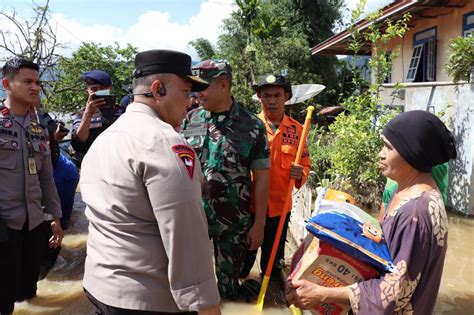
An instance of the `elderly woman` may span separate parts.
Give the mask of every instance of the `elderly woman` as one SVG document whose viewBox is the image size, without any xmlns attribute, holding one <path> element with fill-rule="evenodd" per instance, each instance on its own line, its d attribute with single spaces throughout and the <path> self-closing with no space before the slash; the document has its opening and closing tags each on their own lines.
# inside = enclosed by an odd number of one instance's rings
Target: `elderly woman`
<svg viewBox="0 0 474 315">
<path fill-rule="evenodd" d="M 287 292 L 288 303 L 307 309 L 324 302 L 350 303 L 355 314 L 386 314 L 401 313 L 432 314 L 439 288 L 447 247 L 447 234 L 448 222 L 442 198 L 435 182 L 429 174 L 433 166 L 456 158 L 455 142 L 451 133 L 435 115 L 424 111 L 408 111 L 397 116 L 388 123 L 383 130 L 383 138 L 384 145 L 380 153 L 380 167 L 383 174 L 398 183 L 398 188 L 387 207 L 382 222 L 384 236 L 397 269 L 396 273 L 388 273 L 378 278 L 364 281 L 347 287 L 326 288 L 304 280 L 289 282 Z"/>
</svg>

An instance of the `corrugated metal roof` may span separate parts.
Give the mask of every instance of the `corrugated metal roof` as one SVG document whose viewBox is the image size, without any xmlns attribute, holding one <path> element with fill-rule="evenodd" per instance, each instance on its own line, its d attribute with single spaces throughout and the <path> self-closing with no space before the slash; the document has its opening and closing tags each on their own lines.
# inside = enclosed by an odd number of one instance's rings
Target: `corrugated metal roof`
<svg viewBox="0 0 474 315">
<path fill-rule="evenodd" d="M 397 0 L 382 8 L 382 14 L 375 22 L 375 23 L 383 21 L 388 18 L 395 20 L 408 12 L 414 12 L 423 10 L 429 8 L 448 5 L 449 0 L 426 0 L 422 1 L 418 0 Z M 348 44 L 352 28 L 349 28 L 311 48 L 311 54 L 336 55 L 349 55 L 355 53 L 349 50 Z M 363 31 L 369 27 L 374 22 L 363 19 L 361 20 L 352 26 L 360 31 L 359 32 Z M 371 55 L 371 45 L 365 42 L 358 53 L 360 55 Z M 462 4 L 463 5 L 465 1 L 461 0 Z"/>
</svg>

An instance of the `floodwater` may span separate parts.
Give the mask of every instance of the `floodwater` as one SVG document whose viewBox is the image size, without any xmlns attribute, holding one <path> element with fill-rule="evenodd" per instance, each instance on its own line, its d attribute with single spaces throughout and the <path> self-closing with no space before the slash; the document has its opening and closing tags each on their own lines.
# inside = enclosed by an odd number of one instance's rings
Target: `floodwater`
<svg viewBox="0 0 474 315">
<path fill-rule="evenodd" d="M 42 314 L 46 315 L 61 314 L 89 314 L 91 310 L 90 304 L 84 296 L 82 288 L 82 278 L 84 267 L 87 233 L 87 221 L 83 213 L 84 205 L 79 198 L 80 194 L 77 193 L 75 207 L 73 212 L 72 223 L 64 238 L 61 252 L 55 265 L 46 278 L 38 282 L 38 288 L 37 297 L 25 302 L 15 304 L 15 315 L 31 315 Z M 457 314 L 474 314 L 474 218 L 469 219 L 450 213 L 449 218 L 449 230 L 448 249 L 441 286 L 434 314 Z M 286 307 L 276 305 L 275 301 L 282 298 L 279 294 L 267 291 L 265 307 L 262 313 L 257 310 L 255 304 L 225 302 L 222 306 L 222 314 L 227 315 L 251 315 L 256 314 L 270 315 L 291 314 Z"/>
</svg>

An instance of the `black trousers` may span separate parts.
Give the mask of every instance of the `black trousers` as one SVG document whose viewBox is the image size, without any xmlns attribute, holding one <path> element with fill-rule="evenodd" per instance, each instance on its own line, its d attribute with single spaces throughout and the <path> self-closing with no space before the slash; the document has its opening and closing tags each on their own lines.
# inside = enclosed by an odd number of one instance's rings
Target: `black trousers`
<svg viewBox="0 0 474 315">
<path fill-rule="evenodd" d="M 51 221 L 44 221 L 42 225 L 44 243 L 43 246 L 42 257 L 40 266 L 39 281 L 45 278 L 50 270 L 54 265 L 61 250 L 61 246 L 54 248 L 49 247 L 49 240 L 53 235 L 51 228 Z"/>
<path fill-rule="evenodd" d="M 261 249 L 260 269 L 263 276 L 265 274 L 268 263 L 278 227 L 280 218 L 280 216 L 276 217 L 266 217 L 266 221 L 264 231 L 264 238 Z M 279 273 L 281 268 L 280 262 L 284 257 L 284 253 L 285 243 L 287 235 L 287 231 L 290 218 L 290 214 L 288 213 L 285 221 L 274 262 L 272 269 L 271 278 L 279 277 Z M 253 251 L 248 251 L 245 263 L 240 277 L 244 278 L 248 275 L 256 260 L 257 250 Z"/>
<path fill-rule="evenodd" d="M 111 306 L 105 304 L 99 301 L 94 297 L 86 290 L 84 290 L 89 301 L 94 305 L 94 309 L 90 315 L 174 315 L 178 314 L 183 315 L 197 315 L 197 312 L 184 312 L 174 313 L 162 312 L 146 311 L 136 310 L 124 309 Z"/>
<path fill-rule="evenodd" d="M 8 239 L 0 243 L 0 313 L 12 313 L 14 308 L 14 301 L 20 301 L 34 297 L 36 294 L 40 263 L 42 257 L 43 245 L 45 242 L 41 224 L 29 232 L 27 227 L 28 219 L 22 230 L 15 230 L 8 228 Z"/>
</svg>

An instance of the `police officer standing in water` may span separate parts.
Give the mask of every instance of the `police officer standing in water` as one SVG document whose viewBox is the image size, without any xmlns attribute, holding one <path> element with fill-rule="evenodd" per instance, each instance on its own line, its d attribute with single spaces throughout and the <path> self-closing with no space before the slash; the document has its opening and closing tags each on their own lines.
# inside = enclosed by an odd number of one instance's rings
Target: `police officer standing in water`
<svg viewBox="0 0 474 315">
<path fill-rule="evenodd" d="M 97 138 L 84 158 L 80 182 L 83 200 L 87 204 L 86 215 L 89 220 L 89 231 L 83 284 L 89 299 L 95 306 L 95 314 L 146 314 L 150 315 L 181 314 L 220 315 L 219 303 L 220 299 L 213 270 L 211 245 L 208 238 L 206 218 L 201 203 L 201 185 L 203 177 L 200 165 L 193 150 L 175 130 L 181 123 L 186 113 L 191 91 L 200 91 L 208 87 L 207 83 L 191 75 L 191 56 L 180 52 L 167 50 L 149 50 L 136 54 L 133 84 L 134 102 L 128 105 L 126 113 Z"/>
<path fill-rule="evenodd" d="M 92 70 L 83 74 L 81 78 L 87 86 L 88 97 L 86 107 L 77 113 L 73 123 L 73 129 L 71 139 L 71 145 L 75 151 L 73 160 L 79 168 L 84 156 L 96 138 L 106 129 L 124 112 L 124 108 L 110 103 L 106 99 L 111 92 L 112 88 L 112 81 L 108 73 L 101 70 Z"/>
<path fill-rule="evenodd" d="M 44 241 L 41 225 L 44 220 L 44 214 L 49 213 L 52 217 L 51 227 L 53 235 L 49 240 L 49 246 L 55 248 L 60 245 L 63 235 L 60 223 L 61 209 L 59 198 L 54 184 L 50 150 L 48 143 L 48 133 L 39 123 L 33 109 L 39 102 L 40 85 L 38 65 L 25 59 L 15 58 L 8 61 L 2 69 L 2 85 L 7 94 L 6 100 L 0 104 L 0 255 L 0 315 L 11 314 L 14 308 L 14 302 L 32 298 L 36 295 L 38 277 L 40 269 L 40 262 Z"/>
</svg>

